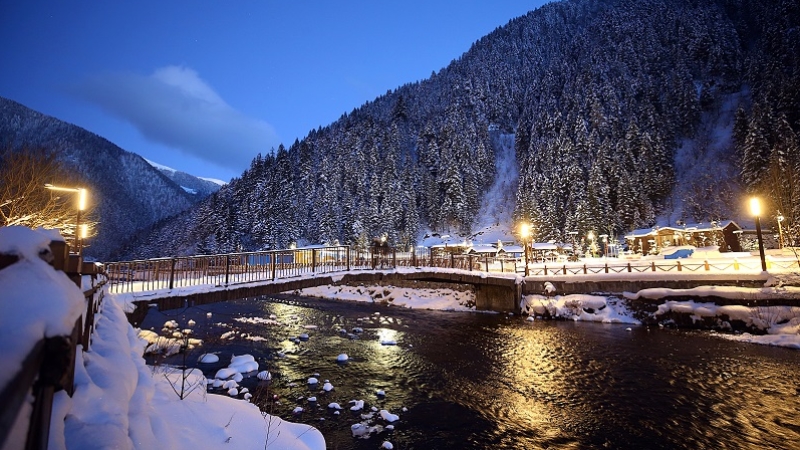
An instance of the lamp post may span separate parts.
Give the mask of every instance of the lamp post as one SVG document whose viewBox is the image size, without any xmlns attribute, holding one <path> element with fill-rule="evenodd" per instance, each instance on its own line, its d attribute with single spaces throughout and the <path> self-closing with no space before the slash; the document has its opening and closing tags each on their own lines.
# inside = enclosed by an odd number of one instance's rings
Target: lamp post
<svg viewBox="0 0 800 450">
<path fill-rule="evenodd" d="M 756 197 L 752 197 L 750 200 L 750 210 L 751 214 L 755 217 L 755 222 L 761 263 L 762 271 L 767 271 L 766 265 L 764 248 L 762 234 L 760 221 L 761 207 L 759 199 Z"/>
<path fill-rule="evenodd" d="M 603 257 L 605 258 L 607 257 L 608 245 L 608 235 L 606 234 L 601 234 L 603 235 L 599 235 L 603 243 Z"/>
<path fill-rule="evenodd" d="M 530 226 L 526 223 L 522 223 L 520 226 L 520 234 L 522 238 L 523 242 L 524 255 L 525 271 L 525 277 L 529 276 L 528 257 L 528 241 L 530 234 Z"/>
<path fill-rule="evenodd" d="M 777 220 L 778 224 L 779 236 L 779 248 L 783 249 L 784 245 L 783 242 L 782 227 L 782 223 L 785 219 L 783 215 L 778 210 Z"/>
<path fill-rule="evenodd" d="M 82 256 L 82 240 L 87 237 L 87 224 L 81 224 L 81 217 L 82 211 L 86 209 L 87 197 L 87 190 L 84 188 L 71 188 L 55 186 L 51 184 L 45 184 L 44 187 L 50 190 L 76 193 L 78 194 L 77 209 L 76 222 L 75 237 L 76 253 Z"/>
</svg>

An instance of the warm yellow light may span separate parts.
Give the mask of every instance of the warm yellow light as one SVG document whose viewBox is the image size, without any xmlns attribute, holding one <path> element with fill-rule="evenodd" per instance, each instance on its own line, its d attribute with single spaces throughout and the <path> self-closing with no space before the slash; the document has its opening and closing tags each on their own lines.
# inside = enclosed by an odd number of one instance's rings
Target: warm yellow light
<svg viewBox="0 0 800 450">
<path fill-rule="evenodd" d="M 70 192 L 74 192 L 78 193 L 78 210 L 82 211 L 86 209 L 87 199 L 87 190 L 83 188 L 71 188 L 55 186 L 51 184 L 45 184 L 45 188 L 56 191 Z"/>
<path fill-rule="evenodd" d="M 593 231 L 589 231 L 587 237 L 589 240 L 593 241 L 594 239 L 594 235 Z"/>
<path fill-rule="evenodd" d="M 761 209 L 760 200 L 756 197 L 752 197 L 750 200 L 750 211 L 753 216 L 760 216 L 761 214 Z"/>
<path fill-rule="evenodd" d="M 79 188 L 78 191 L 79 196 L 78 201 L 78 209 L 82 211 L 86 209 L 87 197 L 87 190 L 83 188 Z"/>
<path fill-rule="evenodd" d="M 87 224 L 83 224 L 81 225 L 80 234 L 80 238 L 82 239 L 86 239 L 88 236 L 88 226 Z"/>
<path fill-rule="evenodd" d="M 520 232 L 523 239 L 527 239 L 530 235 L 530 225 L 526 223 L 522 223 L 520 226 Z"/>
</svg>

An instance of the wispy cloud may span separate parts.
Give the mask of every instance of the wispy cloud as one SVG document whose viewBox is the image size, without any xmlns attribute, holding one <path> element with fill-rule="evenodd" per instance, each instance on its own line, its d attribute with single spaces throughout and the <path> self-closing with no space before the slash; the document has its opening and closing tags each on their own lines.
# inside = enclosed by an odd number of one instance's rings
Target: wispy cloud
<svg viewBox="0 0 800 450">
<path fill-rule="evenodd" d="M 72 91 L 82 98 L 99 106 L 109 113 L 131 123 L 148 139 L 179 149 L 187 153 L 210 162 L 239 171 L 245 169 L 258 152 L 265 153 L 278 144 L 278 138 L 272 126 L 265 121 L 246 116 L 229 105 L 191 68 L 178 66 L 168 66 L 158 69 L 149 76 L 127 73 L 110 73 L 93 77 L 73 87 Z"/>
</svg>

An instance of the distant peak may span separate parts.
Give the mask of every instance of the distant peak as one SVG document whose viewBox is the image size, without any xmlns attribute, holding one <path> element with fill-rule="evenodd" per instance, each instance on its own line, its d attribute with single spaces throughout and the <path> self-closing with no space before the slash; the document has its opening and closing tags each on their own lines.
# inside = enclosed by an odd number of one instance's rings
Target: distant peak
<svg viewBox="0 0 800 450">
<path fill-rule="evenodd" d="M 167 171 L 174 173 L 178 171 L 177 170 L 172 168 L 155 162 L 147 159 L 143 158 L 148 163 L 155 168 L 160 170 Z"/>
</svg>

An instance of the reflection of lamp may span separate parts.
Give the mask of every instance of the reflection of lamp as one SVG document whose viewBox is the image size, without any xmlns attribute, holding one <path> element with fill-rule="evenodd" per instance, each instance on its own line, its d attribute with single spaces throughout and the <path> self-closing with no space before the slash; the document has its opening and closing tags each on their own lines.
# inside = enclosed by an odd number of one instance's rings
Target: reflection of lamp
<svg viewBox="0 0 800 450">
<path fill-rule="evenodd" d="M 778 224 L 779 236 L 779 248 L 781 248 L 782 249 L 784 245 L 783 242 L 782 227 L 782 223 L 785 219 L 783 215 L 778 211 L 777 220 Z"/>
<path fill-rule="evenodd" d="M 767 271 L 766 265 L 764 248 L 762 234 L 760 221 L 761 207 L 759 199 L 756 197 L 752 197 L 750 200 L 750 210 L 751 214 L 755 217 L 755 222 L 758 242 L 759 248 L 759 252 L 761 261 L 762 271 Z"/>
<path fill-rule="evenodd" d="M 49 184 L 45 184 L 44 188 L 57 191 L 78 193 L 77 215 L 76 220 L 75 239 L 76 251 L 79 255 L 82 254 L 82 240 L 86 238 L 88 233 L 88 228 L 86 224 L 81 225 L 81 212 L 86 209 L 87 197 L 87 190 L 83 188 L 72 188 L 60 187 Z"/>
<path fill-rule="evenodd" d="M 525 273 L 525 277 L 529 276 L 528 257 L 528 241 L 530 234 L 530 226 L 526 223 L 522 223 L 520 226 L 520 233 L 523 240 L 524 251 Z"/>
</svg>

